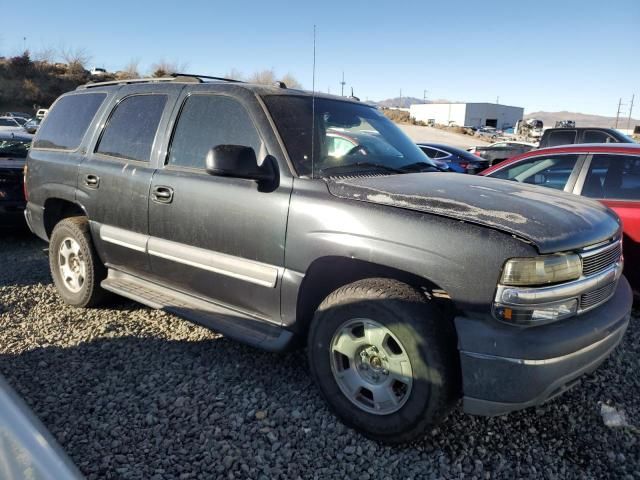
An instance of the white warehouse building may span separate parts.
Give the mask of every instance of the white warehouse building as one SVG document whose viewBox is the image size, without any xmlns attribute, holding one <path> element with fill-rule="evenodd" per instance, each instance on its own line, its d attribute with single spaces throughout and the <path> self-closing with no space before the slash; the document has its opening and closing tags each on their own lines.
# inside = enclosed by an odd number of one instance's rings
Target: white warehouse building
<svg viewBox="0 0 640 480">
<path fill-rule="evenodd" d="M 430 103 L 428 104 L 414 104 L 410 106 L 410 116 L 416 120 L 431 124 L 482 127 L 487 126 L 502 129 L 514 127 L 517 121 L 522 120 L 524 112 L 524 108 L 491 103 Z"/>
</svg>

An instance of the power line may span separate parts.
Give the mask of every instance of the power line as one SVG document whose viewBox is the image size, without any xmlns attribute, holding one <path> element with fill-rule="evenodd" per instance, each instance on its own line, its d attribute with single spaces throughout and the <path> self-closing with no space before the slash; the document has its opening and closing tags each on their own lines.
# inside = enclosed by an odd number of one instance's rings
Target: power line
<svg viewBox="0 0 640 480">
<path fill-rule="evenodd" d="M 621 111 L 621 107 L 623 106 L 622 102 L 622 98 L 620 98 L 619 101 L 616 117 L 615 127 L 614 128 L 618 129 L 618 124 Z"/>
</svg>

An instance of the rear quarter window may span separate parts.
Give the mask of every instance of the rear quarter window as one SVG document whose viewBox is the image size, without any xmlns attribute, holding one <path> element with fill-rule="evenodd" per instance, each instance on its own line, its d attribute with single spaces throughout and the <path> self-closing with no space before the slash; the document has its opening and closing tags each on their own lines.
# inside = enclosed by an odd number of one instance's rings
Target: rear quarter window
<svg viewBox="0 0 640 480">
<path fill-rule="evenodd" d="M 39 130 L 34 143 L 33 148 L 65 150 L 74 150 L 78 148 L 89 126 L 106 97 L 106 93 L 91 93 L 70 95 L 60 98 L 49 113 Z"/>
<path fill-rule="evenodd" d="M 559 131 L 555 131 L 550 133 L 546 145 L 550 147 L 555 146 L 573 144 L 576 142 L 576 136 L 577 132 L 574 130 L 561 130 Z"/>
</svg>

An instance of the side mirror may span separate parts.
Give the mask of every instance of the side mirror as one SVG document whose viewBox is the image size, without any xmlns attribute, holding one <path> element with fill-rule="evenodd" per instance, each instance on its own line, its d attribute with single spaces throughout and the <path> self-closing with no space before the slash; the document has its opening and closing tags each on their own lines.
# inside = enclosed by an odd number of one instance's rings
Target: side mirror
<svg viewBox="0 0 640 480">
<path fill-rule="evenodd" d="M 266 181 L 273 180 L 275 176 L 275 172 L 272 163 L 265 160 L 261 166 L 258 165 L 256 155 L 253 148 L 239 145 L 219 145 L 209 150 L 207 154 L 205 164 L 207 173 L 218 176 L 224 176 L 238 178 L 250 179 L 258 181 Z"/>
</svg>

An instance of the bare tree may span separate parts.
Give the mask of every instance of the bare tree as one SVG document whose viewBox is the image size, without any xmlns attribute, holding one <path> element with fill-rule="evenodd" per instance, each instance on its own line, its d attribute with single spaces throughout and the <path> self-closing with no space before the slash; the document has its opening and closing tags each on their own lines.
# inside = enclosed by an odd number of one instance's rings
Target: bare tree
<svg viewBox="0 0 640 480">
<path fill-rule="evenodd" d="M 273 68 L 271 69 L 267 69 L 255 72 L 247 78 L 247 81 L 251 83 L 270 85 L 274 84 L 277 81 L 283 81 L 288 88 L 301 88 L 302 85 L 295 78 L 290 72 L 280 78 L 276 73 Z"/>
<path fill-rule="evenodd" d="M 92 57 L 86 49 L 81 47 L 77 48 L 69 47 L 63 45 L 60 49 L 60 55 L 64 62 L 68 64 L 71 67 L 80 67 L 84 69 L 88 65 L 92 58 Z"/>
<path fill-rule="evenodd" d="M 123 70 L 119 71 L 117 75 L 119 79 L 128 79 L 139 78 L 140 76 L 138 67 L 139 67 L 139 59 L 132 59 L 124 66 Z"/>
<path fill-rule="evenodd" d="M 239 70 L 235 68 L 233 68 L 225 74 L 225 78 L 227 78 L 237 80 L 243 80 L 245 77 L 243 73 Z"/>
<path fill-rule="evenodd" d="M 181 63 L 164 60 L 166 59 L 162 59 L 151 66 L 151 76 L 156 77 L 161 77 L 166 76 L 170 74 L 180 72 L 184 72 L 187 68 L 187 63 Z"/>
<path fill-rule="evenodd" d="M 302 84 L 290 73 L 286 73 L 281 79 L 286 85 L 289 88 L 293 88 L 298 89 L 302 88 Z"/>
<path fill-rule="evenodd" d="M 270 85 L 276 81 L 276 75 L 273 69 L 267 69 L 259 71 L 254 73 L 247 78 L 247 81 L 251 83 Z"/>
<path fill-rule="evenodd" d="M 33 53 L 33 59 L 38 62 L 49 63 L 49 64 L 54 63 L 57 57 L 57 52 L 54 47 L 46 46 L 42 46 L 42 48 Z"/>
</svg>

